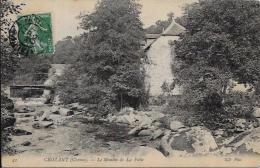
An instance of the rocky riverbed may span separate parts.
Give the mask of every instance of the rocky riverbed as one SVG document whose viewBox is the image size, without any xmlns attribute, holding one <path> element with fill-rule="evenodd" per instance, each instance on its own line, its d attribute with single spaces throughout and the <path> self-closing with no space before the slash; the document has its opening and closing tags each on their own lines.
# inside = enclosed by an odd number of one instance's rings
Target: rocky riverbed
<svg viewBox="0 0 260 168">
<path fill-rule="evenodd" d="M 249 125 L 239 119 L 238 128 L 240 132 L 231 136 L 227 136 L 223 130 L 219 130 L 211 131 L 202 126 L 186 127 L 174 117 L 170 117 L 161 113 L 159 109 L 154 108 L 150 111 L 136 111 L 130 108 L 122 110 L 119 114 L 103 119 L 97 120 L 91 116 L 84 115 L 84 107 L 77 104 L 73 104 L 65 107 L 60 105 L 47 105 L 36 101 L 30 102 L 16 101 L 15 104 L 14 116 L 16 120 L 14 127 L 8 127 L 12 139 L 9 145 L 14 151 L 13 155 L 26 155 L 41 156 L 60 155 L 64 156 L 105 155 L 115 156 L 122 155 L 129 155 L 140 152 L 149 152 L 156 153 L 162 157 L 181 156 L 208 155 L 220 155 L 245 154 L 260 155 L 260 128 L 253 124 Z"/>
<path fill-rule="evenodd" d="M 75 109 L 71 114 L 69 109 L 66 114 L 64 109 L 57 106 L 46 105 L 41 103 L 30 103 L 28 102 L 24 103 L 15 102 L 15 111 L 14 115 L 16 119 L 16 123 L 14 127 L 9 128 L 10 130 L 12 140 L 9 145 L 15 151 L 14 155 L 29 155 L 38 156 L 54 154 L 55 155 L 76 156 L 93 154 L 98 155 L 108 154 L 113 156 L 120 154 L 127 155 L 134 148 L 140 146 L 150 146 L 156 148 L 158 145 L 158 141 L 150 142 L 148 136 L 138 137 L 127 134 L 131 130 L 127 124 L 120 124 L 104 122 L 98 123 L 85 120 L 81 112 L 79 112 Z"/>
</svg>

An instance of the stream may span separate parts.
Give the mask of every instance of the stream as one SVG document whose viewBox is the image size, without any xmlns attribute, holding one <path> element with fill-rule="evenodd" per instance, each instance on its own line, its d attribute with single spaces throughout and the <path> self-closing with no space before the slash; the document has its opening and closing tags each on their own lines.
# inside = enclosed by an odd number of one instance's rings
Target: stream
<svg viewBox="0 0 260 168">
<path fill-rule="evenodd" d="M 148 137 L 145 136 L 141 137 L 129 136 L 128 133 L 130 129 L 127 125 L 111 123 L 90 123 L 79 120 L 79 116 L 73 117 L 67 120 L 60 125 L 54 125 L 49 128 L 36 129 L 32 127 L 33 121 L 33 117 L 29 118 L 23 121 L 18 121 L 14 129 L 20 129 L 25 130 L 32 133 L 29 135 L 19 135 L 21 136 L 13 135 L 11 136 L 12 140 L 10 146 L 15 149 L 16 152 L 15 155 L 33 155 L 42 156 L 57 155 L 74 156 L 97 155 L 108 155 L 112 156 L 119 155 L 128 155 L 134 147 L 143 146 L 148 146 L 156 148 L 158 145 L 158 141 L 150 141 Z M 51 108 L 46 106 L 43 108 Z M 37 112 L 37 107 L 34 107 L 36 110 Z M 42 107 L 38 107 L 41 109 Z"/>
</svg>

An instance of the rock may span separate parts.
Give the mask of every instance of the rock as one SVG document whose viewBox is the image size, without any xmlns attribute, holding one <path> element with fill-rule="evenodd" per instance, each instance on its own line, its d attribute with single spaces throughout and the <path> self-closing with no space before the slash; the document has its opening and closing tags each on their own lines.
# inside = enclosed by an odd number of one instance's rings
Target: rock
<svg viewBox="0 0 260 168">
<path fill-rule="evenodd" d="M 151 118 L 145 117 L 140 117 L 142 118 L 139 118 L 138 122 L 139 120 L 140 124 L 138 124 L 144 128 L 149 128 L 151 125 L 153 121 Z"/>
<path fill-rule="evenodd" d="M 164 134 L 164 131 L 163 131 L 159 129 L 157 130 L 155 130 L 152 135 L 151 140 L 154 140 L 160 137 Z"/>
<path fill-rule="evenodd" d="M 185 132 L 176 133 L 172 133 L 168 131 L 165 135 L 161 140 L 160 146 L 160 150 L 167 156 L 168 155 L 176 155 L 176 151 L 186 151 L 184 152 L 177 152 L 178 154 L 183 155 L 188 155 L 189 153 L 196 154 L 207 154 L 214 150 L 218 147 L 210 131 L 203 127 L 198 126 L 196 127 L 192 127 L 189 131 Z"/>
<path fill-rule="evenodd" d="M 27 141 L 24 142 L 20 145 L 24 146 L 28 146 L 31 145 L 31 142 Z"/>
<path fill-rule="evenodd" d="M 155 112 L 149 111 L 151 112 L 145 112 L 146 115 L 153 121 L 158 121 L 162 118 L 166 116 L 162 113 L 160 112 Z"/>
<path fill-rule="evenodd" d="M 228 146 L 233 146 L 231 147 L 235 148 L 234 153 L 245 154 L 251 153 L 251 154 L 255 153 L 260 154 L 260 127 L 259 127 L 249 131 L 245 132 L 238 136 L 234 138 L 232 142 L 230 142 Z"/>
<path fill-rule="evenodd" d="M 245 119 L 237 118 L 235 121 L 235 131 L 238 132 L 243 132 L 247 130 L 252 129 L 254 128 L 254 124 L 251 122 L 249 122 Z"/>
<path fill-rule="evenodd" d="M 253 111 L 253 116 L 257 117 L 255 118 L 260 118 L 260 108 L 256 108 L 254 112 Z"/>
<path fill-rule="evenodd" d="M 12 135 L 17 136 L 29 135 L 33 134 L 31 132 L 24 130 L 20 129 L 16 129 L 12 131 Z"/>
<path fill-rule="evenodd" d="M 56 114 L 60 114 L 59 111 L 60 107 L 58 106 L 52 106 L 50 110 L 50 113 Z"/>
<path fill-rule="evenodd" d="M 16 113 L 13 115 L 17 118 L 25 118 L 34 116 L 34 114 L 30 113 Z"/>
<path fill-rule="evenodd" d="M 27 123 L 28 123 L 34 119 L 32 118 L 17 118 L 16 120 L 16 124 Z"/>
<path fill-rule="evenodd" d="M 35 113 L 35 117 L 42 117 L 43 116 L 45 112 L 43 111 L 38 111 Z"/>
<path fill-rule="evenodd" d="M 33 123 L 32 127 L 36 129 L 47 128 L 51 126 L 52 124 L 53 126 L 53 122 L 49 121 L 41 121 Z"/>
<path fill-rule="evenodd" d="M 16 122 L 16 118 L 12 117 L 13 116 L 8 115 L 8 112 L 4 112 L 4 111 L 5 110 L 1 109 L 1 114 L 2 112 L 1 117 L 1 128 L 6 128 L 7 127 L 14 126 L 15 122 Z"/>
<path fill-rule="evenodd" d="M 173 131 L 177 131 L 181 128 L 185 128 L 185 127 L 182 122 L 178 121 L 171 121 L 170 125 L 170 129 Z"/>
<path fill-rule="evenodd" d="M 138 132 L 142 129 L 140 127 L 136 127 L 132 129 L 128 132 L 128 135 L 134 135 L 138 134 Z"/>
<path fill-rule="evenodd" d="M 231 147 L 222 146 L 219 150 L 218 152 L 222 155 L 224 155 L 231 154 L 233 151 Z"/>
<path fill-rule="evenodd" d="M 162 127 L 162 123 L 161 123 L 157 121 L 156 121 L 152 124 L 157 127 Z"/>
<path fill-rule="evenodd" d="M 70 110 L 74 110 L 72 111 L 77 110 L 83 110 L 84 106 L 83 106 L 78 103 L 71 103 L 73 104 L 69 104 Z"/>
<path fill-rule="evenodd" d="M 74 112 L 69 109 L 65 108 L 61 108 L 63 107 L 59 108 L 59 114 L 63 116 L 69 116 L 74 114 Z"/>
<path fill-rule="evenodd" d="M 19 109 L 21 108 L 15 109 L 15 112 L 20 113 L 26 113 L 35 112 L 35 109 L 34 108 L 26 107 L 22 107 L 24 108 Z"/>
<path fill-rule="evenodd" d="M 141 130 L 138 134 L 138 136 L 152 136 L 153 135 L 153 131 L 148 129 L 144 130 Z"/>
<path fill-rule="evenodd" d="M 125 107 L 121 109 L 119 113 L 120 114 L 128 114 L 135 111 L 134 110 L 132 107 Z"/>
<path fill-rule="evenodd" d="M 199 126 L 191 128 L 191 131 L 187 132 L 192 137 L 194 141 L 192 145 L 195 150 L 195 153 L 202 154 L 211 152 L 213 150 L 217 149 L 218 147 L 213 136 L 212 135 L 210 131 L 203 127 Z"/>
<path fill-rule="evenodd" d="M 115 122 L 119 123 L 123 123 L 131 125 L 137 121 L 136 117 L 135 119 L 135 114 L 134 116 L 131 112 L 130 115 L 124 115 L 116 116 Z"/>
<path fill-rule="evenodd" d="M 225 132 L 223 129 L 220 129 L 216 130 L 213 132 L 214 136 L 222 136 L 226 133 Z"/>
</svg>

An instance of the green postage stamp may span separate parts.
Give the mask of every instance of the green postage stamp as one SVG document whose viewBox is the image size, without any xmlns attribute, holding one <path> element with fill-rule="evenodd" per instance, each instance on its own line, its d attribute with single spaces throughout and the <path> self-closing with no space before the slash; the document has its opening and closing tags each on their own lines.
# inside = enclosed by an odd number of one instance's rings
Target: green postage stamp
<svg viewBox="0 0 260 168">
<path fill-rule="evenodd" d="M 18 31 L 18 40 L 20 47 L 20 53 L 26 56 L 30 55 L 43 54 L 53 53 L 54 49 L 53 44 L 52 34 L 51 15 L 50 13 L 46 13 L 42 14 L 32 14 L 23 16 L 19 16 L 17 21 Z"/>
</svg>

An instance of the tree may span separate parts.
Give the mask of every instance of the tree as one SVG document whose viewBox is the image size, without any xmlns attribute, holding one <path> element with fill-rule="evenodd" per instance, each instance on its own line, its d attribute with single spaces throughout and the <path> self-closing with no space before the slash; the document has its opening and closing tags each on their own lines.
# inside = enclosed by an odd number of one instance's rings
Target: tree
<svg viewBox="0 0 260 168">
<path fill-rule="evenodd" d="M 12 26 L 13 22 L 10 18 L 10 15 L 19 13 L 21 9 L 21 5 L 15 5 L 12 1 L 6 0 L 0 0 L 0 24 L 1 22 L 0 29 L 0 43 L 1 65 L 1 141 L 2 145 L 1 145 L 3 153 L 8 152 L 10 152 L 7 144 L 10 140 L 8 131 L 5 130 L 5 128 L 10 126 L 14 124 L 15 120 L 15 118 L 14 117 L 10 115 L 14 107 L 11 99 L 9 99 L 2 89 L 3 89 L 2 86 L 7 83 L 12 79 L 17 66 L 18 59 L 18 55 L 16 51 L 10 46 L 8 36 L 9 38 L 9 28 Z"/>
<path fill-rule="evenodd" d="M 74 54 L 76 47 L 77 42 L 76 40 L 80 37 L 74 37 L 68 36 L 62 40 L 58 41 L 55 46 L 55 52 L 53 56 L 53 63 L 60 64 L 70 64 L 75 61 L 76 58 L 75 57 L 76 54 Z"/>
<path fill-rule="evenodd" d="M 21 9 L 21 6 L 25 4 L 15 5 L 12 1 L 8 0 L 1 0 L 1 4 L 0 9 L 1 7 L 0 14 L 1 18 L 0 22 L 1 22 L 0 31 L 1 39 L 0 37 L 0 42 L 1 62 L 1 84 L 8 82 L 13 76 L 15 70 L 17 66 L 18 57 L 18 53 L 10 46 L 8 36 L 9 38 L 9 30 L 13 23 L 13 19 L 10 19 L 10 15 L 14 14 L 18 14 Z"/>
<path fill-rule="evenodd" d="M 231 80 L 235 80 L 239 83 L 255 87 L 259 81 L 260 75 L 260 2 L 255 0 L 248 1 L 240 0 L 221 0 L 217 1 L 211 0 L 202 0 L 187 7 L 184 14 L 183 19 L 186 29 L 186 33 L 180 37 L 180 41 L 175 43 L 176 58 L 177 62 L 173 67 L 173 71 L 176 77 L 175 82 L 184 87 L 184 95 L 188 99 L 190 104 L 195 105 L 199 105 L 200 109 L 197 111 L 208 111 L 204 116 L 211 114 L 219 113 L 223 116 L 220 120 L 228 118 L 224 108 L 223 103 L 230 87 Z M 212 117 L 214 121 L 217 118 Z"/>
<path fill-rule="evenodd" d="M 140 5 L 133 0 L 105 0 L 98 2 L 95 12 L 81 17 L 82 21 L 80 25 L 82 29 L 86 30 L 86 33 L 82 35 L 83 39 L 78 47 L 80 51 L 77 63 L 73 67 L 78 70 L 77 86 L 82 89 L 79 97 L 78 95 L 78 100 L 84 103 L 92 104 L 96 106 L 97 111 L 107 113 L 114 109 L 118 109 L 124 106 L 129 106 L 138 107 L 142 99 L 144 92 L 144 79 L 143 62 L 145 55 L 141 47 L 141 44 L 144 39 L 144 33 L 141 22 L 139 18 L 140 12 Z M 67 92 L 74 92 L 71 90 L 67 90 Z"/>
</svg>

